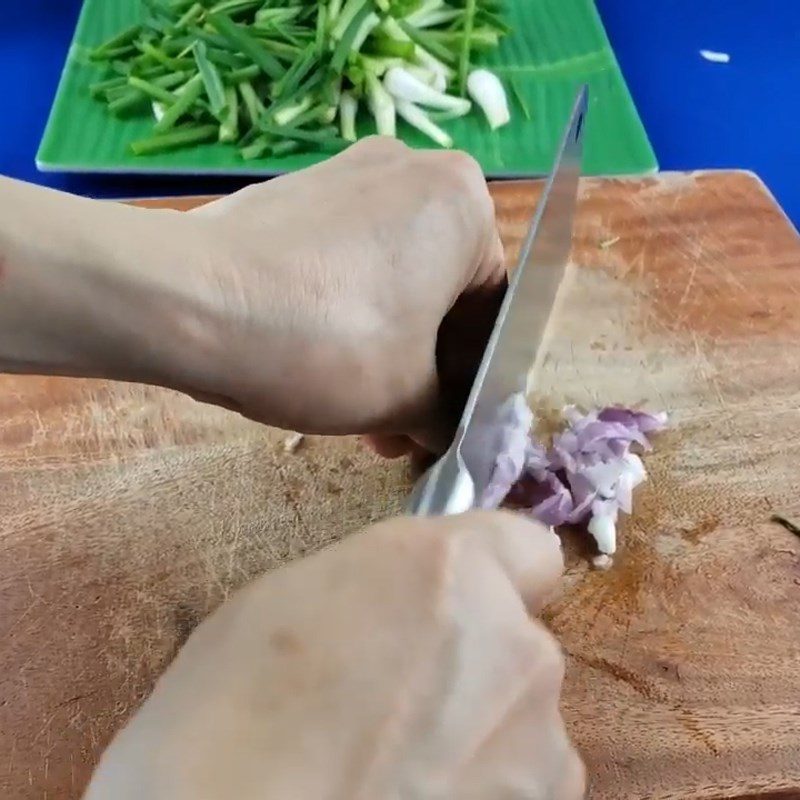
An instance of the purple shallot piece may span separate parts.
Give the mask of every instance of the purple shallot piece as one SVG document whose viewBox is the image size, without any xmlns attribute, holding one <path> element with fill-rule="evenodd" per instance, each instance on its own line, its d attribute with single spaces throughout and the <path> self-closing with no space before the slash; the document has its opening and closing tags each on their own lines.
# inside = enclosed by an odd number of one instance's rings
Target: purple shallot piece
<svg viewBox="0 0 800 800">
<path fill-rule="evenodd" d="M 634 489 L 646 480 L 647 474 L 641 457 L 630 449 L 635 446 L 644 452 L 653 449 L 647 435 L 661 431 L 667 424 L 667 413 L 653 413 L 616 406 L 612 406 L 584 413 L 572 406 L 564 408 L 565 429 L 554 436 L 550 448 L 546 449 L 530 435 L 533 417 L 523 395 L 512 396 L 504 405 L 499 415 L 501 450 L 489 483 L 479 502 L 481 508 L 496 508 L 505 502 L 518 508 L 523 508 L 544 524 L 553 527 L 567 523 L 585 523 L 602 554 L 612 555 L 616 548 L 616 526 L 619 512 L 632 514 Z"/>
</svg>

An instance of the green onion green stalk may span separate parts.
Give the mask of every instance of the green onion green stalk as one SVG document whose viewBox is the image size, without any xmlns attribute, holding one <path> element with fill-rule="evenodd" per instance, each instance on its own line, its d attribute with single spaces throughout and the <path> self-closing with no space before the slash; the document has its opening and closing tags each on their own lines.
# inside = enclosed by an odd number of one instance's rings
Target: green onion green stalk
<svg viewBox="0 0 800 800">
<path fill-rule="evenodd" d="M 479 79 L 478 61 L 510 31 L 502 16 L 502 0 L 142 0 L 142 19 L 94 48 L 89 60 L 104 72 L 87 89 L 115 115 L 152 115 L 152 134 L 130 144 L 133 154 L 144 156 L 216 141 L 234 145 L 246 161 L 310 150 L 334 152 L 371 130 L 395 136 L 397 117 L 443 147 L 452 146 L 452 136 L 436 123 L 482 111 L 494 130 L 509 116 L 495 111 L 506 102 L 500 80 Z M 493 96 L 480 94 L 488 86 Z"/>
</svg>

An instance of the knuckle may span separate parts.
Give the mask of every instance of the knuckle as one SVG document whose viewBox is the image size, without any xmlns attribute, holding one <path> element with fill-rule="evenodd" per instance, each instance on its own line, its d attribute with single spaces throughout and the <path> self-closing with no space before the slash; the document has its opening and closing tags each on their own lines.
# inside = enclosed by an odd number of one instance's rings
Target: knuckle
<svg viewBox="0 0 800 800">
<path fill-rule="evenodd" d="M 417 151 L 417 163 L 421 175 L 428 181 L 434 181 L 439 186 L 461 196 L 476 198 L 488 196 L 488 191 L 482 171 L 478 163 L 469 155 L 460 151 Z"/>
<path fill-rule="evenodd" d="M 462 151 L 448 151 L 442 154 L 449 170 L 467 187 L 477 190 L 485 191 L 485 181 L 481 167 L 473 157 Z"/>
<path fill-rule="evenodd" d="M 453 194 L 457 196 L 459 202 L 465 205 L 475 217 L 479 217 L 485 226 L 493 225 L 494 217 L 494 206 L 482 170 L 477 161 L 466 153 L 458 152 L 448 152 L 443 154 L 446 178 Z"/>
<path fill-rule="evenodd" d="M 260 183 L 251 183 L 239 190 L 239 195 L 240 199 L 246 202 L 251 202 L 258 198 L 263 192 L 265 187 Z"/>
<path fill-rule="evenodd" d="M 451 216 L 461 227 L 468 226 L 478 241 L 484 241 L 494 226 L 494 206 L 480 166 L 470 155 L 456 151 L 418 151 L 415 156 L 416 183 L 421 186 L 432 205 L 445 207 Z"/>
<path fill-rule="evenodd" d="M 392 137 L 381 136 L 377 135 L 371 135 L 361 139 L 350 147 L 347 152 L 352 156 L 375 158 L 384 158 L 404 152 L 408 149 L 406 145 L 399 140 Z"/>
<path fill-rule="evenodd" d="M 526 701 L 537 705 L 543 703 L 550 709 L 559 699 L 565 672 L 564 659 L 557 641 L 535 621 L 520 626 L 512 633 L 507 633 L 501 645 L 505 653 L 506 662 L 525 689 Z"/>
<path fill-rule="evenodd" d="M 565 660 L 560 646 L 555 638 L 539 623 L 535 621 L 532 625 L 532 630 L 526 638 L 529 676 L 533 684 L 540 686 L 546 693 L 559 693 L 565 674 Z"/>
</svg>

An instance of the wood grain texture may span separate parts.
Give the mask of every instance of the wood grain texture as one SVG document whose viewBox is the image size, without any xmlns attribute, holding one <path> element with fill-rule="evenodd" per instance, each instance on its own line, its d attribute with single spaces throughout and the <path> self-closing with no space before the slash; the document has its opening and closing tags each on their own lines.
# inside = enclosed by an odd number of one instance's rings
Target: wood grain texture
<svg viewBox="0 0 800 800">
<path fill-rule="evenodd" d="M 542 415 L 564 403 L 640 402 L 672 413 L 673 427 L 647 459 L 652 481 L 638 494 L 635 516 L 623 525 L 621 550 L 610 572 L 592 572 L 572 542 L 565 593 L 546 615 L 569 656 L 564 702 L 568 724 L 589 765 L 594 799 L 800 798 L 800 540 L 768 520 L 774 510 L 800 517 L 800 315 L 800 246 L 797 235 L 755 177 L 744 173 L 709 173 L 630 180 L 587 180 L 582 187 L 569 293 L 552 333 L 551 350 L 532 396 Z M 337 539 L 370 521 L 399 511 L 410 483 L 404 464 L 379 462 L 352 440 L 310 439 L 294 455 L 282 451 L 284 435 L 166 391 L 97 381 L 4 377 L 0 383 L 0 795 L 10 800 L 77 799 L 103 746 L 144 697 L 193 627 L 230 593 L 252 577 Z M 531 184 L 506 184 L 492 188 L 510 260 L 518 246 L 538 187 Z"/>
</svg>

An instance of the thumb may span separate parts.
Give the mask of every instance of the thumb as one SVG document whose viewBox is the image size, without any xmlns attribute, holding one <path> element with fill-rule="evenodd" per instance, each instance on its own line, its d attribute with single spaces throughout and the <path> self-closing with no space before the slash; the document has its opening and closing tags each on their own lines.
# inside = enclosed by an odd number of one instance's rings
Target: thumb
<svg viewBox="0 0 800 800">
<path fill-rule="evenodd" d="M 439 524 L 452 529 L 454 534 L 463 539 L 462 547 L 471 549 L 481 558 L 494 562 L 506 576 L 520 596 L 530 614 L 538 614 L 547 602 L 552 599 L 558 588 L 563 571 L 563 557 L 559 538 L 551 530 L 521 514 L 505 511 L 473 511 L 465 514 L 440 518 Z"/>
</svg>

